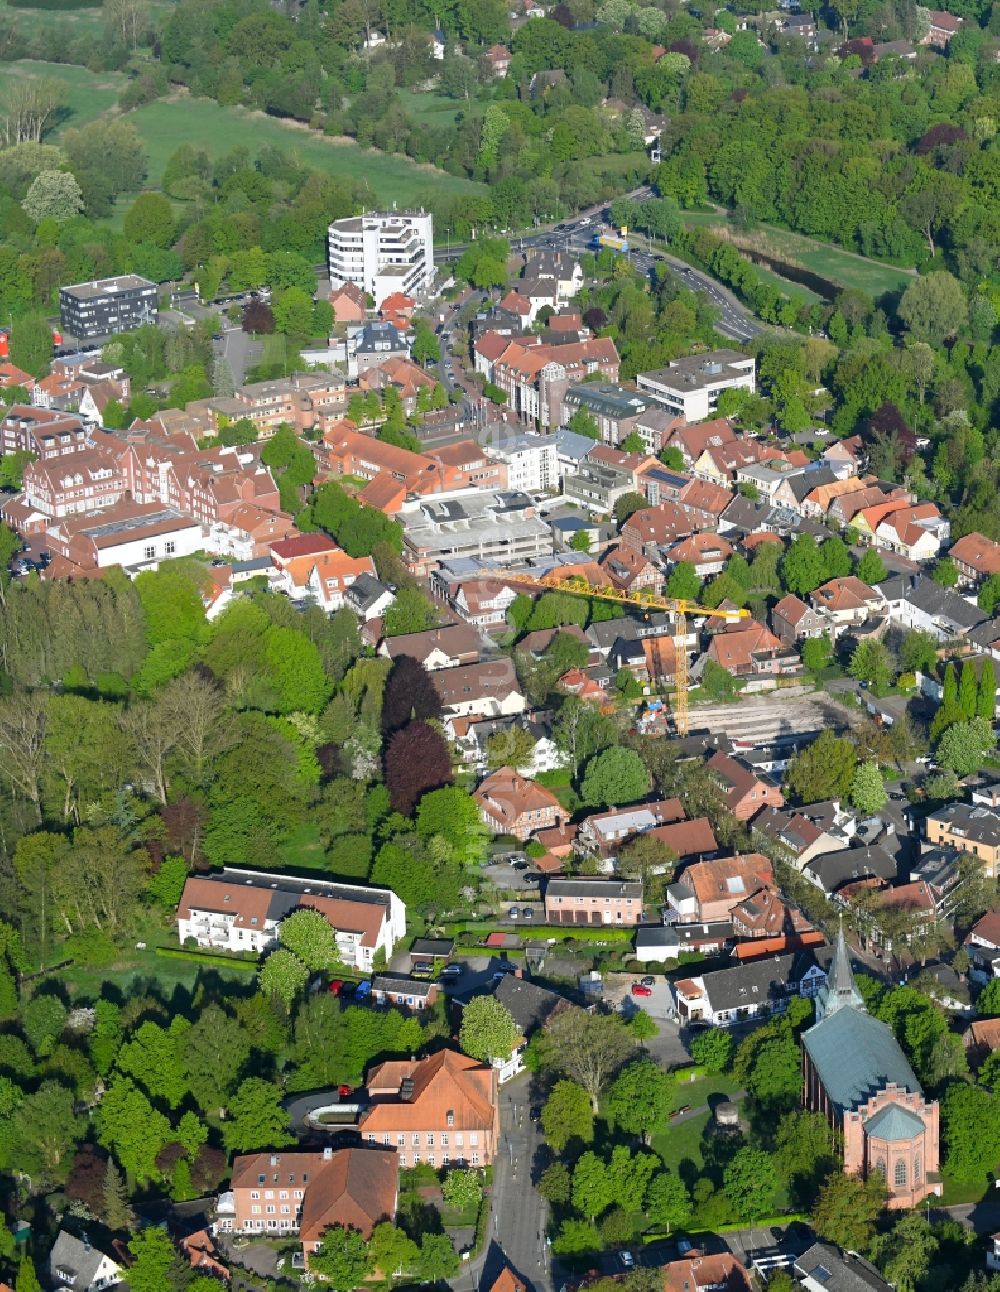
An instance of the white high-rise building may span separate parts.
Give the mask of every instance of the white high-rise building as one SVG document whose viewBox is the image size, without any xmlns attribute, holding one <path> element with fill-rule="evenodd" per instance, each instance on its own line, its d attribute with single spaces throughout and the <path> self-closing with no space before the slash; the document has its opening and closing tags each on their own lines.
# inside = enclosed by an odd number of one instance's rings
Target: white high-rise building
<svg viewBox="0 0 1000 1292">
<path fill-rule="evenodd" d="M 329 271 L 333 288 L 350 281 L 372 295 L 377 307 L 387 297 L 398 291 L 413 297 L 420 297 L 430 289 L 434 274 L 433 218 L 429 212 L 390 212 L 369 214 L 331 222 L 328 233 Z"/>
</svg>

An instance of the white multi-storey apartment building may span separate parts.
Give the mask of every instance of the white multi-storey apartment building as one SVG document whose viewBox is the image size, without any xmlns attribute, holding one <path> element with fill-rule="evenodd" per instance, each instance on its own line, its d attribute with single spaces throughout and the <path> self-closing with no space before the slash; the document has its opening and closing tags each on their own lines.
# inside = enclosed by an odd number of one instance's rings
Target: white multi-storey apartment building
<svg viewBox="0 0 1000 1292">
<path fill-rule="evenodd" d="M 328 231 L 329 268 L 332 288 L 350 281 L 370 294 L 378 305 L 396 291 L 417 298 L 429 291 L 434 275 L 433 216 L 423 212 L 368 213 L 332 222 Z"/>
<path fill-rule="evenodd" d="M 687 422 L 701 421 L 712 416 L 715 412 L 720 394 L 727 389 L 745 389 L 751 393 L 755 392 L 755 359 L 730 349 L 718 351 L 683 357 L 671 362 L 667 368 L 637 374 L 636 383 L 639 391 Z"/>
<path fill-rule="evenodd" d="M 188 878 L 176 913 L 180 943 L 191 937 L 199 946 L 259 953 L 277 942 L 280 922 L 300 907 L 318 910 L 334 928 L 340 961 L 371 973 L 376 952 L 383 949 L 388 960 L 392 955 L 395 943 L 405 935 L 405 905 L 392 891 L 364 886 L 332 883 L 315 878 L 299 879 L 285 875 L 226 867 L 219 873 Z"/>
<path fill-rule="evenodd" d="M 497 439 L 487 445 L 487 451 L 493 458 L 506 464 L 508 473 L 508 489 L 529 492 L 548 490 L 557 490 L 560 477 L 558 468 L 556 440 L 554 436 L 545 437 L 534 435 L 521 434 Z"/>
</svg>

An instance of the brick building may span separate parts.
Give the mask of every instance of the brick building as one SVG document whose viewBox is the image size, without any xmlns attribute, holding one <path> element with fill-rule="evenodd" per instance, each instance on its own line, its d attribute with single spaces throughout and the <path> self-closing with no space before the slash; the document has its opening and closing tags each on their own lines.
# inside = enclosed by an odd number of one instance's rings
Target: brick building
<svg viewBox="0 0 1000 1292">
<path fill-rule="evenodd" d="M 804 1071 L 803 1103 L 811 1110 L 822 1112 L 843 1136 L 844 1171 L 866 1177 L 877 1171 L 884 1176 L 891 1208 L 909 1208 L 942 1191 L 939 1170 L 939 1103 L 926 1099 L 906 1057 L 888 1026 L 869 1015 L 855 983 L 841 926 L 827 982 L 816 998 L 817 1023 L 802 1036 Z"/>
</svg>

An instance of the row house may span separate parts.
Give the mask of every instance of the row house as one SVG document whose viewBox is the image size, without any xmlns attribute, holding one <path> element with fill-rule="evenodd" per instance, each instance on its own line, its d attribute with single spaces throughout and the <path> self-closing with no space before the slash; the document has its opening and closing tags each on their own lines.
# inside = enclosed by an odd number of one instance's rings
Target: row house
<svg viewBox="0 0 1000 1292">
<path fill-rule="evenodd" d="M 642 922 L 643 914 L 642 881 L 587 878 L 549 879 L 544 892 L 545 918 L 548 924 L 634 926 Z"/>
<path fill-rule="evenodd" d="M 27 506 L 50 518 L 58 518 L 113 507 L 123 502 L 128 494 L 127 480 L 114 457 L 102 449 L 88 448 L 65 458 L 51 458 L 30 463 L 26 466 L 23 476 L 23 500 Z"/>
<path fill-rule="evenodd" d="M 339 960 L 364 972 L 371 972 L 376 954 L 382 951 L 389 960 L 397 941 L 406 935 L 405 906 L 392 891 L 359 885 L 331 883 L 318 878 L 300 879 L 280 874 L 226 867 L 222 871 L 187 879 L 177 910 L 178 939 L 182 945 L 190 938 L 199 946 L 234 951 L 263 952 L 277 943 L 280 923 L 295 910 L 307 908 L 319 911 L 334 929 Z"/>
<path fill-rule="evenodd" d="M 650 401 L 640 395 L 635 390 L 609 383 L 589 382 L 585 384 L 569 386 L 563 398 L 562 421 L 568 424 L 576 413 L 582 409 L 589 413 L 597 425 L 603 443 L 617 446 L 634 430 L 640 415 L 647 409 Z"/>
<path fill-rule="evenodd" d="M 32 453 L 39 462 L 81 452 L 90 447 L 89 433 L 78 416 L 22 405 L 12 405 L 0 422 L 0 455 L 16 453 Z"/>
<path fill-rule="evenodd" d="M 382 1148 L 394 1148 L 400 1170 L 426 1163 L 434 1167 L 483 1167 L 493 1163 L 499 1143 L 498 1069 L 446 1048 L 422 1060 L 393 1060 L 380 1064 L 367 1075 L 366 1102 L 357 1124 L 363 1143 Z"/>
<path fill-rule="evenodd" d="M 954 589 L 943 587 L 927 576 L 900 575 L 892 577 L 882 582 L 878 587 L 885 597 L 890 622 L 905 629 L 917 629 L 930 633 L 938 642 L 956 638 L 965 637 L 985 621 L 986 617 L 975 604 L 967 600 Z"/>
<path fill-rule="evenodd" d="M 455 487 L 452 470 L 426 455 L 395 446 L 359 432 L 354 423 L 345 419 L 323 436 L 321 456 L 326 467 L 335 476 L 355 476 L 370 482 L 385 476 L 402 488 L 406 495 L 424 495 Z"/>
<path fill-rule="evenodd" d="M 259 438 L 270 438 L 282 423 L 286 423 L 298 431 L 310 430 L 342 416 L 347 407 L 347 391 L 345 378 L 335 373 L 299 373 L 287 378 L 246 384 L 236 390 L 234 397 L 240 409 L 239 415 L 248 418 L 257 427 Z"/>
</svg>

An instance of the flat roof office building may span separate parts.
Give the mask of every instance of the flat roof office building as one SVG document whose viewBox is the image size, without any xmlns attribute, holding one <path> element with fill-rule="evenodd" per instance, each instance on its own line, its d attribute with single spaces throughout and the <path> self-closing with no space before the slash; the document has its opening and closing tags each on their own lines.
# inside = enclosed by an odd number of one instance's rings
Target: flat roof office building
<svg viewBox="0 0 1000 1292">
<path fill-rule="evenodd" d="M 60 318 L 63 331 L 77 338 L 86 340 L 137 329 L 146 324 L 157 324 L 158 298 L 156 284 L 144 278 L 129 274 L 60 288 Z"/>
</svg>

